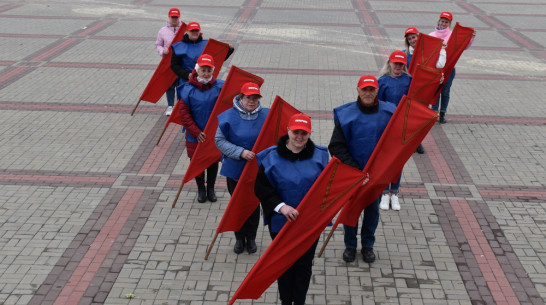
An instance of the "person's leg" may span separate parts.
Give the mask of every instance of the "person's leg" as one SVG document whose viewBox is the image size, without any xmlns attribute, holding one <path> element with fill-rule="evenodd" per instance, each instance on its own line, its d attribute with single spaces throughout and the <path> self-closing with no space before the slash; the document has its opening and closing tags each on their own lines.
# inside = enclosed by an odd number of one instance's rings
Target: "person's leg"
<svg viewBox="0 0 546 305">
<path fill-rule="evenodd" d="M 205 186 L 204 173 L 201 173 L 199 176 L 195 177 L 195 179 L 198 189 L 198 202 L 200 203 L 204 203 L 206 200 L 206 190 Z"/>
<path fill-rule="evenodd" d="M 364 211 L 364 219 L 362 224 L 361 235 L 362 252 L 363 258 L 365 262 L 372 263 L 375 259 L 375 254 L 373 253 L 373 249 L 375 241 L 375 232 L 378 225 L 379 219 L 379 205 L 381 197 L 379 197 L 367 207 Z"/>
<path fill-rule="evenodd" d="M 236 242 L 234 246 L 234 251 L 236 254 L 240 254 L 244 251 L 245 243 L 245 235 L 243 230 L 239 230 L 239 231 L 234 232 L 234 234 L 236 238 Z M 234 191 L 237 184 L 237 180 L 231 179 L 233 178 L 226 177 L 226 181 L 228 192 L 232 195 Z"/>
<path fill-rule="evenodd" d="M 401 179 L 401 175 L 400 175 L 396 183 L 391 183 L 391 203 L 392 209 L 396 211 L 400 210 L 400 205 L 398 196 L 399 192 L 400 185 Z"/>
<path fill-rule="evenodd" d="M 295 274 L 293 290 L 292 296 L 293 296 L 294 305 L 304 305 L 312 274 L 313 259 L 314 259 L 316 248 L 318 244 L 318 238 L 306 253 L 305 252 L 301 258 L 296 261 L 293 267 L 295 267 Z"/>
<path fill-rule="evenodd" d="M 255 241 L 256 239 L 257 232 L 259 225 L 260 212 L 260 208 L 261 207 L 257 206 L 253 213 L 249 217 L 243 226 L 242 230 L 246 236 L 247 250 L 249 254 L 257 252 L 257 246 Z"/>
<path fill-rule="evenodd" d="M 214 187 L 218 171 L 219 166 L 218 162 L 217 162 L 213 164 L 208 168 L 207 169 L 207 196 L 208 200 L 212 202 L 216 202 L 217 200 L 217 196 L 216 198 Z"/>
<path fill-rule="evenodd" d="M 168 88 L 166 92 L 166 96 L 168 104 L 168 106 L 173 107 L 174 107 L 175 89 L 175 88 L 176 87 L 172 86 Z"/>
<path fill-rule="evenodd" d="M 344 241 L 346 249 L 345 250 L 343 254 L 343 260 L 346 262 L 352 262 L 355 260 L 357 244 L 357 236 L 356 238 L 357 233 L 358 223 L 357 222 L 356 227 L 352 227 L 347 225 L 344 225 Z"/>
<path fill-rule="evenodd" d="M 450 98 L 450 91 L 456 72 L 455 68 L 454 68 L 447 81 L 443 89 L 442 90 L 441 95 L 442 103 L 440 109 L 440 115 L 439 122 L 442 124 L 447 123 L 447 121 L 445 118 L 446 113 Z"/>
</svg>

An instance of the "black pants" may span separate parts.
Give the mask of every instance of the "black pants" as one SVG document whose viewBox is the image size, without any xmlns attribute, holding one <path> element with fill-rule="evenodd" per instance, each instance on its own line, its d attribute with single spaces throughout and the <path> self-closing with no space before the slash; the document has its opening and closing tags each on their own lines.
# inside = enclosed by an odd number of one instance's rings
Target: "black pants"
<svg viewBox="0 0 546 305">
<path fill-rule="evenodd" d="M 312 274 L 312 266 L 315 253 L 318 243 L 318 238 L 309 249 L 288 269 L 280 276 L 277 280 L 281 302 L 283 304 L 297 305 L 301 305 L 305 304 L 306 296 L 309 287 Z M 273 240 L 278 233 L 274 232 L 269 232 Z"/>
<path fill-rule="evenodd" d="M 260 210 L 259 204 L 257 207 L 246 221 L 242 227 L 239 231 L 235 232 L 236 240 L 256 240 L 257 231 L 259 226 Z M 227 180 L 227 184 L 228 192 L 232 195 L 234 191 L 238 181 L 228 177 Z"/>
</svg>

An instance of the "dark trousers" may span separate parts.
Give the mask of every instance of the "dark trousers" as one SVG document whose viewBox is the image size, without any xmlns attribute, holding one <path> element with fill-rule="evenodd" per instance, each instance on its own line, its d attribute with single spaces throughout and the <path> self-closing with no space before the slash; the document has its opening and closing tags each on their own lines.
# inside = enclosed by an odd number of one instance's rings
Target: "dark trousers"
<svg viewBox="0 0 546 305">
<path fill-rule="evenodd" d="M 304 305 L 312 274 L 312 266 L 315 253 L 318 243 L 318 238 L 311 247 L 288 269 L 277 279 L 281 303 L 284 304 Z M 278 233 L 269 231 L 273 240 Z"/>
<path fill-rule="evenodd" d="M 259 226 L 260 214 L 260 206 L 258 205 L 239 231 L 235 232 L 236 240 L 256 240 L 257 231 Z M 228 192 L 232 195 L 234 191 L 238 181 L 228 177 L 227 180 L 227 184 Z"/>
</svg>

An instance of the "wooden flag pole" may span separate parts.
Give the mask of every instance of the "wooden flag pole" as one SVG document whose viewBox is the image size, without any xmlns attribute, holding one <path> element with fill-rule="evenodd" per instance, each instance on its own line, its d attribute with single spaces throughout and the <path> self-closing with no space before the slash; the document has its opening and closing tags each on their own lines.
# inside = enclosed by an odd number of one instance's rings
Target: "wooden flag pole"
<svg viewBox="0 0 546 305">
<path fill-rule="evenodd" d="M 140 98 L 137 103 L 131 113 L 131 115 L 132 117 L 134 113 L 139 105 L 141 101 Z"/>
<path fill-rule="evenodd" d="M 206 255 L 204 259 L 207 260 L 208 260 L 208 258 L 212 250 L 213 246 L 214 245 L 216 240 L 219 233 L 217 232 L 216 232 L 211 243 L 208 248 L 207 251 Z"/>
<path fill-rule="evenodd" d="M 333 233 L 337 227 L 337 223 L 331 230 L 326 239 L 317 257 L 319 257 L 320 258 L 324 251 L 330 239 L 333 234 Z"/>
<path fill-rule="evenodd" d="M 156 146 L 158 146 L 160 141 L 162 138 L 162 137 L 164 134 L 168 126 L 168 124 L 165 126 L 164 127 L 156 143 Z"/>
<path fill-rule="evenodd" d="M 178 192 L 172 204 L 172 208 L 174 208 L 176 204 L 182 190 L 184 185 L 184 183 L 182 182 L 178 190 Z"/>
</svg>

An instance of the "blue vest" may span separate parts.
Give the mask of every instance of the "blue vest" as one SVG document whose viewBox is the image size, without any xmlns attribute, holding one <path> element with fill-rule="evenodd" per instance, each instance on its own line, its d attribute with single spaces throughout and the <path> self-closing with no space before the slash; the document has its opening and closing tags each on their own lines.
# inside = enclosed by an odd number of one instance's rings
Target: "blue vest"
<svg viewBox="0 0 546 305">
<path fill-rule="evenodd" d="M 277 151 L 276 145 L 261 152 L 257 155 L 258 164 L 264 166 L 266 176 L 284 202 L 294 208 L 296 208 L 328 163 L 329 156 L 327 148 L 322 146 L 315 146 L 315 150 L 312 158 L 303 160 L 290 161 L 280 156 Z M 272 232 L 279 232 L 282 227 L 286 222 L 285 216 L 279 213 L 274 213 L 271 219 L 271 228 Z"/>
<path fill-rule="evenodd" d="M 339 122 L 345 137 L 349 152 L 358 164 L 361 171 L 365 166 L 396 108 L 395 104 L 379 101 L 379 108 L 377 113 L 363 113 L 359 108 L 356 102 L 345 104 L 334 109 L 334 121 Z"/>
<path fill-rule="evenodd" d="M 386 75 L 383 76 L 378 79 L 379 88 L 377 98 L 382 101 L 386 101 L 398 105 L 402 97 L 408 93 L 412 77 L 404 72 L 403 74 L 397 77 L 393 77 Z"/>
<path fill-rule="evenodd" d="M 199 42 L 194 44 L 193 43 L 179 42 L 172 45 L 172 49 L 174 54 L 175 55 L 182 58 L 183 66 L 186 70 L 192 71 L 195 67 L 195 65 L 199 57 L 202 53 L 206 45 L 208 40 L 203 40 Z"/>
<path fill-rule="evenodd" d="M 177 87 L 177 91 L 178 97 L 184 101 L 189 108 L 193 119 L 199 128 L 203 131 L 208 121 L 210 115 L 215 105 L 216 101 L 223 86 L 225 80 L 217 80 L 210 89 L 203 91 L 199 90 L 196 86 L 185 82 L 181 84 Z M 197 139 L 187 132 L 187 142 L 197 142 Z"/>
<path fill-rule="evenodd" d="M 225 111 L 218 116 L 219 127 L 225 137 L 230 142 L 251 151 L 260 132 L 269 111 L 269 108 L 262 108 L 258 113 L 256 120 L 246 120 L 240 117 L 239 111 L 234 108 L 232 108 Z M 236 160 L 222 155 L 222 165 L 220 173 L 223 176 L 238 180 L 246 163 L 245 159 Z"/>
</svg>

